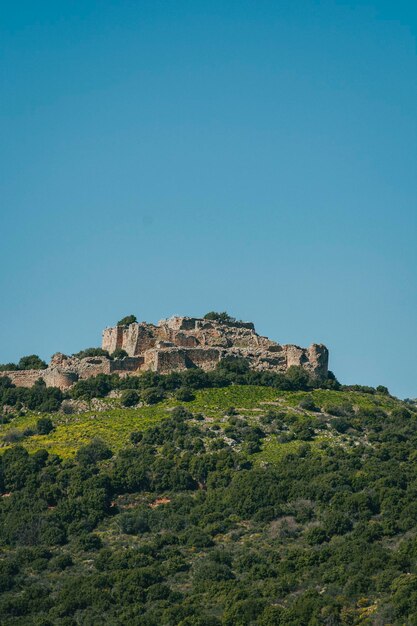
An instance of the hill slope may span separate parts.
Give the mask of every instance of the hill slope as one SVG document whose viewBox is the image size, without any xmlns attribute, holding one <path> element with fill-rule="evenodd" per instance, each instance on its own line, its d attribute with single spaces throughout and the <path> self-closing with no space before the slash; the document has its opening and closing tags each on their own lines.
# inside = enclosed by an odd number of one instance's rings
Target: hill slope
<svg viewBox="0 0 417 626">
<path fill-rule="evenodd" d="M 233 385 L 223 388 L 194 390 L 191 401 L 181 403 L 174 395 L 152 406 L 122 407 L 120 397 L 83 400 L 71 404 L 71 413 L 50 414 L 53 430 L 47 434 L 32 434 L 41 415 L 29 411 L 0 426 L 6 438 L 2 450 L 0 516 L 3 552 L 0 561 L 0 619 L 2 624 L 83 625 L 109 624 L 178 625 L 299 625 L 417 624 L 417 411 L 386 394 L 321 389 L 294 392 L 253 385 Z"/>
</svg>

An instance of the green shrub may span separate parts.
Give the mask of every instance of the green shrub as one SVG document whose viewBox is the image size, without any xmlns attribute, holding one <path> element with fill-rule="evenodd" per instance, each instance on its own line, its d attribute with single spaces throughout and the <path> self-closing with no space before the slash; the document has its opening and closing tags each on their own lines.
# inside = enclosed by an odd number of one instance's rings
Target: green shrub
<svg viewBox="0 0 417 626">
<path fill-rule="evenodd" d="M 327 540 L 327 534 L 324 528 L 316 526 L 308 530 L 305 534 L 305 538 L 308 543 L 312 545 L 321 544 Z"/>
<path fill-rule="evenodd" d="M 112 359 L 123 359 L 127 357 L 128 357 L 128 353 L 123 349 L 122 348 L 118 348 L 110 355 Z"/>
<path fill-rule="evenodd" d="M 54 428 L 51 418 L 43 417 L 39 419 L 38 418 L 36 425 L 36 432 L 41 435 L 46 435 L 50 433 Z"/>
<path fill-rule="evenodd" d="M 343 434 L 350 428 L 350 424 L 349 423 L 346 419 L 342 417 L 338 417 L 338 418 L 333 419 L 331 423 L 335 430 L 340 433 Z"/>
<path fill-rule="evenodd" d="M 313 396 L 307 396 L 301 400 L 299 404 L 299 407 L 305 410 L 310 411 L 320 411 L 320 409 L 315 403 L 312 397 Z"/>
<path fill-rule="evenodd" d="M 133 431 L 130 435 L 130 441 L 135 445 L 136 445 L 142 441 L 143 437 L 143 433 L 139 431 Z"/>
<path fill-rule="evenodd" d="M 297 391 L 307 390 L 310 386 L 310 377 L 308 373 L 304 368 L 297 366 L 290 366 L 286 372 L 285 375 L 286 380 L 290 383 L 292 390 Z"/>
<path fill-rule="evenodd" d="M 76 459 L 80 464 L 85 465 L 95 465 L 99 461 L 111 458 L 112 456 L 112 452 L 108 446 L 101 440 L 97 438 L 90 443 L 83 446 L 79 448 L 76 455 Z"/>
<path fill-rule="evenodd" d="M 314 429 L 310 425 L 303 423 L 296 423 L 293 427 L 293 431 L 295 438 L 303 441 L 307 441 L 311 440 L 314 436 Z"/>
<path fill-rule="evenodd" d="M 375 388 L 368 386 L 362 385 L 358 385 L 354 384 L 356 385 L 344 385 L 343 384 L 342 389 L 348 391 L 353 391 L 362 393 L 371 394 L 371 395 L 375 394 Z"/>
<path fill-rule="evenodd" d="M 151 388 L 144 389 L 141 395 L 143 399 L 146 403 L 150 405 L 155 404 L 160 402 L 164 399 L 164 395 L 162 391 L 158 388 L 154 387 L 149 387 Z"/>
<path fill-rule="evenodd" d="M 73 566 L 73 561 L 70 555 L 68 554 L 63 554 L 57 556 L 51 560 L 49 565 L 52 570 L 62 571 L 69 567 Z"/>
<path fill-rule="evenodd" d="M 0 392 L 6 389 L 16 388 L 15 387 L 15 385 L 14 385 L 9 377 L 2 375 L 4 376 L 0 376 Z"/>
<path fill-rule="evenodd" d="M 197 528 L 195 528 L 190 531 L 186 531 L 185 535 L 186 545 L 201 549 L 210 547 L 214 545 L 213 541 L 209 535 L 203 531 Z"/>
<path fill-rule="evenodd" d="M 108 358 L 109 357 L 109 353 L 108 351 L 98 347 L 93 347 L 85 349 L 73 354 L 73 356 L 80 359 L 90 357 L 98 357 L 103 356 Z"/>
<path fill-rule="evenodd" d="M 352 521 L 350 517 L 346 514 L 341 511 L 333 510 L 329 510 L 326 515 L 324 521 L 324 528 L 326 535 L 330 536 L 335 535 L 342 535 L 348 532 L 352 529 Z"/>
<path fill-rule="evenodd" d="M 25 436 L 24 432 L 19 430 L 15 428 L 14 428 L 10 430 L 3 436 L 3 439 L 4 443 L 9 444 L 17 443 L 18 442 L 25 438 Z"/>
<path fill-rule="evenodd" d="M 17 365 L 14 363 L 7 363 L 5 364 L 0 364 L 0 371 L 15 371 L 19 369 Z"/>
<path fill-rule="evenodd" d="M 80 549 L 87 551 L 94 551 L 100 549 L 102 546 L 102 542 L 99 536 L 95 534 L 83 533 L 78 536 L 77 542 Z"/>
<path fill-rule="evenodd" d="M 352 423 L 355 433 L 342 439 L 329 436 L 325 442 L 280 444 L 272 429 L 291 427 L 295 431 L 318 426 L 320 419 L 294 411 L 301 397 L 296 393 L 235 387 L 198 393 L 192 410 L 205 412 L 206 422 L 198 423 L 184 405 L 173 408 L 172 392 L 185 386 L 183 375 L 166 377 L 150 374 L 134 391 L 153 388 L 171 395 L 164 407 L 145 407 L 139 411 L 106 410 L 90 426 L 99 429 L 108 424 L 109 438 L 119 449 L 113 460 L 105 461 L 112 452 L 95 442 L 84 447 L 75 458 L 61 459 L 43 448 L 33 455 L 20 445 L 4 446 L 0 459 L 0 513 L 2 554 L 0 560 L 0 624 L 150 624 L 254 626 L 349 625 L 364 623 L 416 624 L 417 608 L 416 472 L 417 422 L 409 405 L 384 396 L 359 398 L 349 392 L 316 394 L 322 403 L 355 405 L 355 417 L 335 417 L 330 424 Z M 75 427 L 81 440 L 89 435 L 83 428 L 92 411 L 58 421 L 63 440 L 69 427 Z M 274 405 L 264 422 L 268 437 L 260 453 L 248 460 L 247 448 L 265 438 L 258 420 Z M 29 390 L 0 383 L 0 393 L 14 393 L 14 405 L 27 400 Z M 16 409 L 13 419 L 24 432 L 37 422 L 32 413 L 21 417 Z M 222 439 L 227 429 L 241 444 L 231 449 Z M 40 383 L 32 400 L 41 401 L 49 389 Z M 240 414 L 224 419 L 224 409 L 234 403 Z M 123 440 L 116 441 L 116 420 L 124 421 Z M 35 437 L 24 444 L 31 450 L 44 443 Z M 197 384 L 209 384 L 210 378 L 197 374 Z M 119 388 L 122 379 L 108 378 L 109 385 Z M 132 446 L 125 441 L 132 429 L 144 429 L 131 435 Z M 107 545 L 102 548 L 98 534 Z"/>
<path fill-rule="evenodd" d="M 340 417 L 351 417 L 355 415 L 352 404 L 348 402 L 344 402 L 339 404 L 329 404 L 324 407 L 324 410 L 328 413 L 333 416 Z"/>
<path fill-rule="evenodd" d="M 129 407 L 136 405 L 139 401 L 140 400 L 140 396 L 138 392 L 134 390 L 126 390 L 122 392 L 121 401 L 122 406 Z"/>
<path fill-rule="evenodd" d="M 233 322 L 237 321 L 235 320 L 237 319 L 231 316 L 226 312 L 220 312 L 210 311 L 204 315 L 204 319 L 216 321 L 222 323 Z"/>
<path fill-rule="evenodd" d="M 233 572 L 227 564 L 215 562 L 210 560 L 204 560 L 196 566 L 194 574 L 194 582 L 198 585 L 214 582 L 218 582 L 230 580 L 234 578 Z"/>
<path fill-rule="evenodd" d="M 222 622 L 223 626 L 248 626 L 259 623 L 257 619 L 263 611 L 265 607 L 265 601 L 260 598 L 248 598 L 239 600 L 234 603 L 225 610 Z"/>
<path fill-rule="evenodd" d="M 112 379 L 110 376 L 103 374 L 99 374 L 98 376 L 86 379 L 80 380 L 71 388 L 71 396 L 76 399 L 81 398 L 88 399 L 104 397 L 112 390 L 113 386 Z"/>
<path fill-rule="evenodd" d="M 29 355 L 23 357 L 20 359 L 17 367 L 19 370 L 40 369 L 46 369 L 48 364 L 44 361 L 37 355 Z"/>
<path fill-rule="evenodd" d="M 195 396 L 190 388 L 183 387 L 179 389 L 178 390 L 175 395 L 176 399 L 183 402 L 187 402 L 191 401 L 195 399 Z"/>
<path fill-rule="evenodd" d="M 182 406 L 176 406 L 172 411 L 171 416 L 173 420 L 177 421 L 182 420 L 191 419 L 193 418 L 193 414 L 184 407 Z"/>
<path fill-rule="evenodd" d="M 221 371 L 227 372 L 233 374 L 238 374 L 242 375 L 248 373 L 250 368 L 248 360 L 242 357 L 227 356 L 220 360 L 217 365 L 217 369 Z"/>
<path fill-rule="evenodd" d="M 121 516 L 120 521 L 120 527 L 123 533 L 131 535 L 136 535 L 148 532 L 150 531 L 149 520 L 149 516 L 148 511 L 139 510 L 139 511 L 125 513 Z"/>
<path fill-rule="evenodd" d="M 396 418 L 397 419 L 409 419 L 412 417 L 412 413 L 405 407 L 395 407 L 392 411 L 391 413 L 392 417 Z"/>
<path fill-rule="evenodd" d="M 122 319 L 117 322 L 117 326 L 127 326 L 134 323 L 137 323 L 137 319 L 135 315 L 129 315 L 122 318 Z"/>
<path fill-rule="evenodd" d="M 329 370 L 326 379 L 322 380 L 319 381 L 319 385 L 318 386 L 323 389 L 336 390 L 340 390 L 342 386 L 336 378 L 333 372 Z M 314 388 L 317 385 L 313 385 Z"/>
</svg>

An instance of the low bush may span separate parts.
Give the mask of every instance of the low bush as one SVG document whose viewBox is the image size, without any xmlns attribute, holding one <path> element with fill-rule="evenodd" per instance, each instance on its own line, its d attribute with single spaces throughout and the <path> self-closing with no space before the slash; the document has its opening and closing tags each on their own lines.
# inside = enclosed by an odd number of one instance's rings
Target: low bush
<svg viewBox="0 0 417 626">
<path fill-rule="evenodd" d="M 204 319 L 216 321 L 222 323 L 231 322 L 235 322 L 236 320 L 237 319 L 231 316 L 226 312 L 220 312 L 210 311 L 204 315 Z"/>
<path fill-rule="evenodd" d="M 195 399 L 195 396 L 191 389 L 184 387 L 183 387 L 179 389 L 178 390 L 175 395 L 176 399 L 183 402 L 187 402 L 191 401 Z"/>
<path fill-rule="evenodd" d="M 128 357 L 128 353 L 123 349 L 122 348 L 118 348 L 110 355 L 112 359 L 123 359 L 127 357 Z"/>
<path fill-rule="evenodd" d="M 137 320 L 136 316 L 132 314 L 124 317 L 120 320 L 117 322 L 117 326 L 127 326 L 129 325 L 137 322 Z"/>
<path fill-rule="evenodd" d="M 139 401 L 140 397 L 139 393 L 135 390 L 126 390 L 122 392 L 121 398 L 121 402 L 122 406 L 129 407 L 136 405 Z"/>
<path fill-rule="evenodd" d="M 78 352 L 73 354 L 73 356 L 80 359 L 90 357 L 99 357 L 103 356 L 108 358 L 110 353 L 106 350 L 101 349 L 103 348 L 94 347 L 90 347 L 92 348 L 87 348 Z"/>
<path fill-rule="evenodd" d="M 155 387 L 150 387 L 148 388 L 143 390 L 142 395 L 143 400 L 148 404 L 150 405 L 155 404 L 162 401 L 164 399 L 164 395 L 163 393 L 159 388 Z"/>
<path fill-rule="evenodd" d="M 46 417 L 39 418 L 36 424 L 36 432 L 41 435 L 46 435 L 50 433 L 53 429 L 54 428 L 53 423 L 51 419 Z"/>
<path fill-rule="evenodd" d="M 94 465 L 99 461 L 111 458 L 113 454 L 109 447 L 101 440 L 97 438 L 90 443 L 83 446 L 79 448 L 76 455 L 76 459 L 80 464 L 85 466 Z"/>
<path fill-rule="evenodd" d="M 307 396 L 301 400 L 299 404 L 299 407 L 305 410 L 309 411 L 313 411 L 315 412 L 320 411 L 320 409 L 315 403 L 312 397 L 313 396 Z"/>
<path fill-rule="evenodd" d="M 143 433 L 139 431 L 133 431 L 130 435 L 130 441 L 135 445 L 136 445 L 142 441 L 143 437 Z"/>
</svg>

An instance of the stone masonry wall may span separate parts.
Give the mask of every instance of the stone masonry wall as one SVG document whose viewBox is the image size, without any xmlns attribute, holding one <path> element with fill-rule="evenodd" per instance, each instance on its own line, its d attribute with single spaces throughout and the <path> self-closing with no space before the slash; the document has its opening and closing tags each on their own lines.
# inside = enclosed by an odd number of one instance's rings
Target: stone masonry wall
<svg viewBox="0 0 417 626">
<path fill-rule="evenodd" d="M 254 326 L 251 322 L 232 322 L 222 323 L 212 320 L 176 316 L 162 321 L 155 325 L 142 322 L 123 327 L 121 347 L 132 357 L 143 357 L 143 363 L 138 367 L 139 371 L 149 369 L 162 372 L 184 369 L 190 367 L 202 367 L 206 369 L 213 369 L 221 358 L 228 355 L 241 356 L 248 359 L 253 369 L 263 370 L 284 371 L 292 365 L 304 367 L 311 372 L 323 377 L 327 375 L 328 357 L 327 348 L 320 344 L 314 344 L 308 348 L 303 348 L 293 345 L 281 345 L 256 333 Z M 120 335 L 121 329 L 112 328 L 104 330 L 102 348 L 110 351 L 115 344 L 113 338 L 116 334 Z"/>
<path fill-rule="evenodd" d="M 37 380 L 44 377 L 46 370 L 23 370 L 19 371 L 4 371 L 0 372 L 0 376 L 7 376 L 15 386 L 20 387 L 30 387 L 34 385 Z"/>
<path fill-rule="evenodd" d="M 118 348 L 124 349 L 130 355 L 124 359 L 113 360 L 105 356 L 80 358 L 68 356 L 58 353 L 53 356 L 47 369 L 3 372 L 0 375 L 8 376 L 15 385 L 30 387 L 41 377 L 48 386 L 56 386 L 66 390 L 78 380 L 102 374 L 116 373 L 122 376 L 139 374 L 147 370 L 165 373 L 198 367 L 207 370 L 214 369 L 221 358 L 228 356 L 245 357 L 253 370 L 285 372 L 292 365 L 300 366 L 319 377 L 326 377 L 328 370 L 328 350 L 323 344 L 314 344 L 305 349 L 295 345 L 283 345 L 257 334 L 253 324 L 249 322 L 235 322 L 221 323 L 211 320 L 175 316 L 166 320 L 162 320 L 156 325 L 143 322 L 121 327 L 106 328 L 103 332 L 102 348 L 111 353 Z"/>
</svg>

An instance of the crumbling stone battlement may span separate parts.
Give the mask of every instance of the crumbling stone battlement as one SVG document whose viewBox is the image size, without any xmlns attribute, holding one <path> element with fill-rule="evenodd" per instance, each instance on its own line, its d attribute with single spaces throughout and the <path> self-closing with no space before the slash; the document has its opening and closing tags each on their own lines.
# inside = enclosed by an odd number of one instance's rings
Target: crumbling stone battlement
<svg viewBox="0 0 417 626">
<path fill-rule="evenodd" d="M 56 386 L 66 390 L 79 380 L 102 374 L 116 373 L 121 376 L 134 375 L 149 370 L 161 373 L 168 373 L 196 367 L 211 371 L 223 357 L 230 356 L 242 357 L 247 359 L 252 369 L 284 372 L 292 365 L 300 366 L 318 377 L 326 377 L 328 370 L 328 350 L 323 344 L 312 344 L 308 349 L 293 345 L 282 345 L 256 333 L 253 322 L 222 322 L 197 318 L 175 316 L 161 321 L 156 325 L 143 322 L 107 328 L 103 331 L 102 348 L 111 354 L 117 349 L 124 349 L 129 356 L 122 359 L 110 359 L 105 356 L 79 358 L 58 353 L 54 355 L 47 369 L 3 372 L 1 374 L 9 377 L 16 386 L 30 387 L 41 377 L 48 386 Z"/>
<path fill-rule="evenodd" d="M 248 359 L 252 368 L 261 370 L 285 371 L 292 365 L 301 366 L 320 377 L 327 377 L 328 365 L 328 349 L 320 344 L 314 344 L 308 348 L 303 348 L 293 345 L 281 345 L 256 333 L 253 323 L 247 322 L 221 322 L 198 318 L 174 316 L 168 319 L 162 320 L 156 325 L 141 322 L 122 327 L 107 328 L 103 332 L 102 348 L 112 353 L 116 348 L 123 348 L 130 357 L 143 357 L 144 361 L 140 369 L 149 369 L 162 372 L 185 369 L 192 367 L 201 367 L 206 370 L 213 369 L 221 358 L 229 355 L 240 356 Z"/>
</svg>

